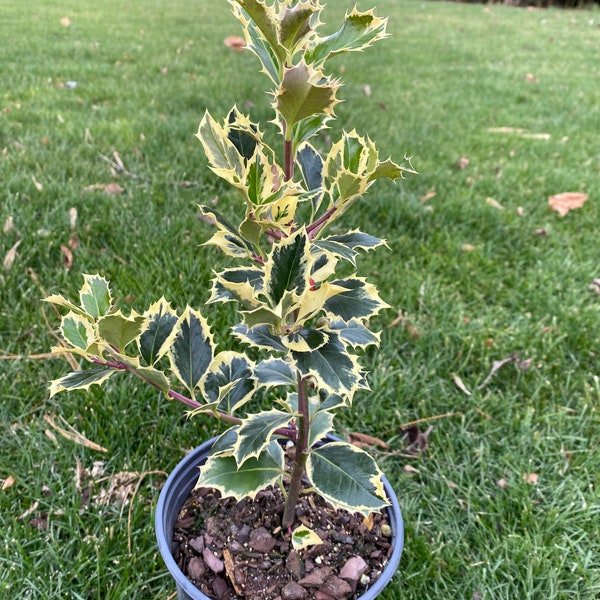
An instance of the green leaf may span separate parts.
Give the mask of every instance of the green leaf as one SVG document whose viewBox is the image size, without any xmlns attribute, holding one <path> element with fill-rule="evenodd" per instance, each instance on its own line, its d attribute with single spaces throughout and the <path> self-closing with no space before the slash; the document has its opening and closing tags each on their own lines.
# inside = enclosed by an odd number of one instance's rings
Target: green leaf
<svg viewBox="0 0 600 600">
<path fill-rule="evenodd" d="M 223 456 L 233 456 L 233 448 L 237 439 L 237 435 L 238 425 L 234 425 L 228 429 L 222 434 L 219 436 L 210 449 L 210 456 L 216 456 L 220 455 Z"/>
<path fill-rule="evenodd" d="M 277 110 L 282 116 L 286 123 L 286 128 L 290 133 L 291 140 L 292 129 L 297 122 L 316 114 L 333 115 L 333 110 L 338 101 L 336 94 L 340 84 L 327 78 L 320 72 L 303 62 L 299 62 L 297 65 L 284 69 L 284 75 L 280 86 L 275 96 L 275 105 Z"/>
<path fill-rule="evenodd" d="M 77 314 L 71 311 L 62 318 L 60 330 L 63 337 L 68 343 L 77 348 L 85 350 L 95 342 L 95 337 L 94 330 L 89 320 L 79 314 Z"/>
<path fill-rule="evenodd" d="M 325 303 L 324 307 L 327 312 L 346 321 L 357 319 L 369 318 L 378 313 L 382 309 L 390 306 L 381 300 L 377 293 L 375 286 L 366 282 L 363 278 L 353 277 L 332 282 L 335 285 L 346 290 L 329 298 Z"/>
<path fill-rule="evenodd" d="M 297 369 L 305 376 L 311 376 L 316 378 L 318 387 L 323 387 L 329 394 L 347 394 L 351 396 L 361 385 L 361 371 L 355 358 L 347 353 L 345 347 L 337 337 L 332 335 L 326 344 L 314 351 L 302 353 L 292 352 Z"/>
<path fill-rule="evenodd" d="M 151 306 L 144 314 L 146 320 L 139 339 L 140 353 L 148 365 L 154 364 L 164 353 L 163 346 L 171 333 L 178 319 L 177 314 L 172 309 L 170 305 L 163 297 Z"/>
<path fill-rule="evenodd" d="M 216 409 L 230 415 L 238 408 L 249 400 L 256 389 L 256 383 L 253 378 L 253 365 L 244 354 L 228 351 L 217 354 L 205 375 L 201 383 L 203 394 L 208 402 L 218 402 Z M 227 387 L 227 393 L 223 396 L 223 390 Z"/>
<path fill-rule="evenodd" d="M 219 489 L 223 497 L 232 496 L 238 500 L 247 497 L 254 498 L 258 492 L 281 479 L 284 467 L 284 453 L 281 446 L 274 440 L 257 458 L 250 458 L 239 467 L 234 456 L 210 456 L 205 464 L 200 467 L 200 474 L 195 488 L 206 487 Z"/>
<path fill-rule="evenodd" d="M 49 387 L 51 397 L 60 392 L 78 389 L 89 390 L 90 386 L 96 384 L 98 385 L 102 383 L 115 373 L 121 372 L 120 371 L 105 367 L 99 367 L 73 372 L 59 379 L 52 381 Z"/>
<path fill-rule="evenodd" d="M 318 545 L 323 543 L 323 541 L 316 532 L 302 525 L 292 531 L 292 545 L 295 550 L 301 550 L 309 547 L 313 545 Z"/>
<path fill-rule="evenodd" d="M 307 462 L 307 474 L 317 492 L 330 502 L 334 507 L 345 509 L 351 512 L 359 512 L 366 515 L 374 511 L 380 510 L 389 504 L 386 498 L 382 480 L 382 474 L 372 457 L 362 450 L 343 442 L 331 442 L 312 450 L 309 455 Z"/>
<path fill-rule="evenodd" d="M 264 288 L 272 303 L 272 307 L 277 306 L 287 291 L 300 295 L 305 291 L 308 281 L 310 255 L 308 238 L 305 231 L 301 229 L 291 236 L 283 240 L 279 244 L 275 245 L 266 265 Z"/>
<path fill-rule="evenodd" d="M 309 447 L 311 447 L 325 437 L 325 436 L 333 431 L 333 422 L 335 415 L 325 410 L 318 410 L 314 415 L 311 420 L 309 434 Z"/>
<path fill-rule="evenodd" d="M 214 353 L 214 346 L 212 334 L 206 321 L 202 315 L 188 306 L 184 313 L 178 320 L 166 343 L 169 347 L 168 354 L 171 364 L 172 371 L 182 384 L 193 394 L 194 390 L 212 362 Z"/>
<path fill-rule="evenodd" d="M 289 363 L 282 359 L 274 358 L 261 361 L 255 366 L 254 373 L 259 385 L 267 387 L 280 385 L 295 386 L 297 383 L 297 377 L 295 372 Z"/>
<path fill-rule="evenodd" d="M 233 327 L 233 331 L 236 336 L 245 343 L 262 349 L 286 352 L 286 347 L 283 343 L 280 336 L 273 334 L 269 325 L 258 325 L 253 327 L 249 327 L 244 324 L 239 324 Z"/>
<path fill-rule="evenodd" d="M 303 329 L 299 331 L 283 337 L 283 342 L 288 349 L 295 352 L 310 352 L 319 348 L 326 344 L 329 338 L 324 332 L 316 329 Z"/>
<path fill-rule="evenodd" d="M 386 37 L 386 28 L 387 20 L 376 17 L 372 11 L 360 12 L 355 9 L 350 13 L 346 13 L 344 22 L 339 30 L 326 38 L 322 38 L 308 54 L 308 61 L 319 63 L 330 57 L 342 52 L 355 51 L 361 51 L 376 41 Z"/>
<path fill-rule="evenodd" d="M 331 115 L 321 114 L 316 114 L 299 121 L 294 125 L 293 134 L 294 154 L 296 154 L 302 143 L 314 137 L 316 133 L 327 127 L 327 122 L 332 118 Z"/>
<path fill-rule="evenodd" d="M 102 316 L 108 313 L 112 305 L 112 298 L 107 280 L 97 274 L 95 275 L 84 274 L 84 284 L 80 291 L 81 307 L 90 315 L 95 318 Z"/>
<path fill-rule="evenodd" d="M 234 448 L 234 455 L 238 465 L 241 465 L 249 459 L 258 457 L 270 443 L 272 434 L 279 428 L 287 426 L 293 417 L 291 413 L 274 409 L 256 414 L 250 415 L 244 419 L 238 428 L 237 433 L 237 439 Z"/>
<path fill-rule="evenodd" d="M 124 316 L 120 310 L 116 312 L 102 317 L 98 319 L 98 329 L 99 337 L 118 350 L 124 350 L 128 344 L 139 336 L 142 330 L 145 320 L 143 316 L 135 314 L 129 317 Z"/>
</svg>

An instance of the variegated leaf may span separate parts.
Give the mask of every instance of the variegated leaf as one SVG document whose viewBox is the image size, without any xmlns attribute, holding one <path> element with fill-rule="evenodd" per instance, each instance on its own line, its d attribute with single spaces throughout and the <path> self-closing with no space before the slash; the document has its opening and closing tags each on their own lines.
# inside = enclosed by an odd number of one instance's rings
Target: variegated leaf
<svg viewBox="0 0 600 600">
<path fill-rule="evenodd" d="M 256 268 L 232 268 L 221 270 L 214 279 L 210 298 L 207 303 L 222 301 L 237 301 L 247 307 L 256 307 L 259 303 L 256 298 L 258 294 L 262 289 L 263 281 L 263 270 Z"/>
<path fill-rule="evenodd" d="M 296 373 L 289 363 L 282 359 L 275 358 L 262 361 L 255 366 L 254 373 L 259 385 L 266 387 L 281 385 L 294 386 L 297 384 L 297 377 Z"/>
<path fill-rule="evenodd" d="M 271 302 L 272 307 L 277 306 L 284 296 L 285 292 L 292 292 L 299 296 L 304 292 L 308 284 L 309 274 L 312 260 L 310 253 L 308 238 L 304 229 L 300 229 L 294 234 L 275 245 L 268 259 L 265 271 L 264 288 Z"/>
<path fill-rule="evenodd" d="M 367 319 L 375 315 L 381 310 L 390 306 L 379 297 L 374 285 L 367 283 L 364 278 L 351 277 L 331 283 L 346 290 L 328 299 L 324 305 L 325 310 L 332 315 L 347 321 L 354 319 Z"/>
<path fill-rule="evenodd" d="M 239 467 L 234 456 L 210 456 L 205 464 L 200 467 L 200 474 L 195 488 L 206 487 L 218 489 L 224 498 L 232 496 L 239 500 L 247 496 L 253 499 L 258 492 L 280 480 L 283 474 L 284 464 L 284 453 L 281 446 L 274 440 L 257 458 L 251 458 L 247 460 Z"/>
<path fill-rule="evenodd" d="M 165 374 L 161 371 L 151 366 L 142 366 L 138 357 L 130 357 L 110 349 L 106 353 L 111 356 L 111 362 L 121 365 L 127 372 L 136 376 L 164 393 L 168 392 L 170 388 L 170 383 Z"/>
<path fill-rule="evenodd" d="M 97 324 L 99 337 L 113 347 L 121 351 L 125 349 L 129 343 L 136 339 L 141 333 L 145 320 L 143 316 L 132 312 L 132 316 L 126 317 L 120 310 L 116 312 L 99 318 Z"/>
<path fill-rule="evenodd" d="M 379 345 L 380 334 L 371 332 L 369 329 L 356 320 L 351 320 L 347 322 L 342 320 L 335 320 L 330 322 L 328 327 L 331 331 L 335 331 L 343 341 L 349 344 L 353 347 L 357 347 L 364 348 L 370 345 Z"/>
<path fill-rule="evenodd" d="M 330 412 L 323 410 L 317 410 L 311 420 L 309 434 L 309 447 L 311 447 L 324 438 L 325 436 L 333 431 L 333 422 L 335 415 Z"/>
<path fill-rule="evenodd" d="M 233 327 L 233 332 L 239 339 L 245 343 L 258 348 L 282 352 L 286 352 L 286 347 L 282 341 L 281 337 L 273 333 L 269 325 L 258 325 L 253 327 L 249 327 L 244 324 L 240 324 Z"/>
<path fill-rule="evenodd" d="M 168 347 L 168 353 L 173 373 L 193 396 L 194 390 L 212 362 L 214 353 L 214 345 L 213 338 L 206 320 L 199 312 L 187 307 L 184 313 L 178 320 L 171 334 L 165 343 Z"/>
<path fill-rule="evenodd" d="M 347 353 L 344 345 L 337 336 L 332 335 L 326 344 L 314 351 L 303 353 L 292 352 L 296 367 L 305 376 L 311 376 L 316 379 L 318 388 L 322 388 L 331 394 L 343 394 L 352 396 L 355 391 L 361 387 L 362 378 L 361 370 L 355 357 Z"/>
<path fill-rule="evenodd" d="M 278 40 L 289 52 L 292 56 L 295 47 L 313 31 L 311 24 L 312 16 L 319 12 L 319 8 L 312 3 L 304 1 L 296 3 L 293 7 L 286 7 L 279 19 L 278 28 Z"/>
<path fill-rule="evenodd" d="M 280 60 L 284 60 L 287 54 L 285 48 L 279 43 L 277 29 L 278 16 L 273 6 L 270 6 L 261 0 L 235 0 L 255 24 L 264 39 L 278 56 Z"/>
<path fill-rule="evenodd" d="M 311 352 L 320 348 L 328 342 L 329 336 L 322 331 L 314 329 L 303 329 L 299 331 L 282 337 L 282 340 L 285 345 L 290 351 L 299 352 Z"/>
<path fill-rule="evenodd" d="M 69 309 L 72 312 L 80 316 L 85 317 L 89 321 L 93 321 L 93 318 L 84 310 L 80 306 L 76 306 L 74 303 L 67 299 L 63 296 L 59 294 L 53 294 L 43 299 L 43 301 L 60 307 Z"/>
<path fill-rule="evenodd" d="M 292 531 L 292 545 L 295 550 L 301 550 L 309 547 L 313 545 L 318 545 L 323 543 L 323 541 L 316 532 L 303 525 L 301 525 Z"/>
<path fill-rule="evenodd" d="M 163 356 L 165 352 L 164 345 L 172 331 L 178 319 L 176 312 L 171 308 L 170 304 L 163 298 L 150 306 L 148 310 L 144 313 L 145 321 L 139 340 L 140 353 L 148 365 L 153 365 L 157 360 Z"/>
<path fill-rule="evenodd" d="M 374 511 L 380 510 L 389 504 L 386 497 L 382 481 L 382 474 L 372 457 L 359 448 L 343 442 L 331 442 L 311 451 L 307 461 L 307 473 L 309 478 L 319 494 L 329 501 L 334 507 L 345 509 L 351 512 L 359 512 L 366 515 Z"/>
<path fill-rule="evenodd" d="M 62 318 L 60 330 L 64 340 L 74 347 L 85 351 L 92 344 L 96 341 L 94 329 L 90 321 L 86 318 L 72 311 Z"/>
<path fill-rule="evenodd" d="M 80 295 L 81 307 L 90 315 L 95 318 L 105 315 L 110 311 L 112 304 L 112 297 L 108 283 L 106 279 L 97 274 L 94 275 L 84 274 L 84 284 L 80 291 Z"/>
<path fill-rule="evenodd" d="M 337 81 L 326 78 L 322 72 L 316 70 L 311 66 L 302 61 L 296 65 L 284 69 L 284 75 L 280 86 L 275 95 L 275 107 L 282 116 L 286 123 L 286 128 L 290 133 L 290 140 L 293 127 L 298 122 L 316 114 L 333 115 L 335 105 L 339 102 L 336 95 L 340 85 Z"/>
<path fill-rule="evenodd" d="M 378 40 L 386 37 L 386 27 L 387 19 L 375 17 L 373 11 L 359 12 L 356 8 L 346 14 L 344 22 L 339 30 L 326 38 L 321 38 L 309 52 L 308 57 L 311 62 L 320 63 L 330 57 L 342 52 L 355 51 L 361 51 Z"/>
<path fill-rule="evenodd" d="M 121 371 L 105 367 L 99 367 L 73 372 L 66 375 L 59 379 L 52 381 L 49 387 L 50 397 L 52 397 L 59 392 L 80 389 L 85 390 L 89 390 L 90 386 L 95 384 L 100 385 L 112 375 Z"/>
<path fill-rule="evenodd" d="M 234 456 L 239 466 L 249 459 L 258 457 L 270 443 L 272 434 L 279 428 L 287 426 L 293 417 L 293 414 L 275 409 L 270 410 L 247 416 L 242 422 L 237 430 L 237 439 L 234 448 Z"/>
<path fill-rule="evenodd" d="M 209 402 L 217 402 L 216 410 L 231 415 L 238 408 L 250 400 L 257 386 L 253 376 L 253 365 L 245 355 L 230 351 L 218 353 L 201 381 L 201 386 L 205 399 Z"/>
</svg>

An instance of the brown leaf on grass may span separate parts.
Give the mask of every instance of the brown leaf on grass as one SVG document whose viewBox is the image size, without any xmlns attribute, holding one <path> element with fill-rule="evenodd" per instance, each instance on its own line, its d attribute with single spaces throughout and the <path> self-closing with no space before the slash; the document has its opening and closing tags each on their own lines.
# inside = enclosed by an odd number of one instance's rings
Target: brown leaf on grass
<svg viewBox="0 0 600 600">
<path fill-rule="evenodd" d="M 107 449 L 89 440 L 70 425 L 61 417 L 63 423 L 67 429 L 57 425 L 54 421 L 54 417 L 45 414 L 44 419 L 53 429 L 66 438 L 74 442 L 82 445 L 93 450 L 104 452 L 108 452 Z"/>
<path fill-rule="evenodd" d="M 596 294 L 600 295 L 600 278 L 593 280 L 589 287 L 589 289 L 595 293 Z"/>
<path fill-rule="evenodd" d="M 71 25 L 71 21 L 69 17 L 65 17 L 60 20 L 60 24 L 65 27 L 69 27 Z"/>
<path fill-rule="evenodd" d="M 124 192 L 124 188 L 115 182 L 105 184 L 95 184 L 88 186 L 84 189 L 85 192 L 98 191 L 102 191 L 108 196 L 116 195 L 120 194 Z"/>
<path fill-rule="evenodd" d="M 38 181 L 37 180 L 33 174 L 31 178 L 37 190 L 41 192 L 43 189 L 43 185 Z"/>
<path fill-rule="evenodd" d="M 465 243 L 461 245 L 461 249 L 466 252 L 472 252 L 476 250 L 478 248 L 474 245 L 466 243 Z"/>
<path fill-rule="evenodd" d="M 565 216 L 571 211 L 582 207 L 585 202 L 588 198 L 587 194 L 576 192 L 566 192 L 550 196 L 549 196 L 548 201 L 550 208 L 558 212 L 561 217 Z"/>
<path fill-rule="evenodd" d="M 412 425 L 405 428 L 399 428 L 399 432 L 409 443 L 408 451 L 414 454 L 418 454 L 426 450 L 428 445 L 428 438 L 433 430 L 433 426 L 430 426 L 422 433 L 418 425 Z"/>
<path fill-rule="evenodd" d="M 451 376 L 454 382 L 459 389 L 464 392 L 467 396 L 471 396 L 471 393 L 467 388 L 460 377 L 456 374 L 454 372 Z"/>
<path fill-rule="evenodd" d="M 372 91 L 370 85 L 366 84 L 363 89 L 365 94 L 367 97 L 371 97 L 372 93 Z"/>
<path fill-rule="evenodd" d="M 22 520 L 26 518 L 35 512 L 39 506 L 39 502 L 35 501 L 31 506 L 30 508 L 24 511 L 21 515 L 17 516 L 17 520 Z"/>
<path fill-rule="evenodd" d="M 532 83 L 536 83 L 537 81 L 537 79 L 535 75 L 531 73 L 527 73 L 525 76 L 525 78 L 528 82 Z"/>
<path fill-rule="evenodd" d="M 535 473 L 524 473 L 523 476 L 523 480 L 528 483 L 535 485 L 538 483 L 539 476 Z"/>
<path fill-rule="evenodd" d="M 241 37 L 236 35 L 232 35 L 224 38 L 224 44 L 229 48 L 233 50 L 239 51 L 243 50 L 246 46 L 246 41 Z"/>
<path fill-rule="evenodd" d="M 63 266 L 68 270 L 72 269 L 73 263 L 73 255 L 71 249 L 63 244 L 62 243 L 60 247 L 63 255 Z"/>
<path fill-rule="evenodd" d="M 5 256 L 3 263 L 3 267 L 5 271 L 9 271 L 12 267 L 16 258 L 17 250 L 22 240 L 18 240 L 9 250 Z"/>
<path fill-rule="evenodd" d="M 1 488 L 3 490 L 5 490 L 9 488 L 13 485 L 14 485 L 16 480 L 15 479 L 12 475 L 9 475 L 3 482 Z"/>
<path fill-rule="evenodd" d="M 497 201 L 493 198 L 492 197 L 488 197 L 487 199 L 486 197 L 486 203 L 490 206 L 499 210 L 505 210 L 505 207 L 503 206 Z"/>
<path fill-rule="evenodd" d="M 423 196 L 418 200 L 422 203 L 425 203 L 436 196 L 436 193 L 435 189 L 432 189 L 428 192 Z"/>
<path fill-rule="evenodd" d="M 517 351 L 500 360 L 493 361 L 491 370 L 482 384 L 478 386 L 478 389 L 485 387 L 500 368 L 507 364 L 512 363 L 516 364 L 519 369 L 526 372 L 530 367 L 532 363 L 532 359 L 521 360 L 520 354 Z"/>
<path fill-rule="evenodd" d="M 3 228 L 3 232 L 4 234 L 8 233 L 13 230 L 14 226 L 14 220 L 12 215 L 9 215 L 6 219 Z"/>
<path fill-rule="evenodd" d="M 470 162 L 468 158 L 464 156 L 463 156 L 455 163 L 455 167 L 461 169 L 465 169 L 469 166 Z"/>
<path fill-rule="evenodd" d="M 73 207 L 72 206 L 69 210 L 69 215 L 70 227 L 73 231 L 76 227 L 77 222 L 78 214 L 77 208 Z"/>
<path fill-rule="evenodd" d="M 497 481 L 497 485 L 503 489 L 506 489 L 508 486 L 508 484 L 506 480 L 502 478 Z"/>
<path fill-rule="evenodd" d="M 376 446 L 380 447 L 384 449 L 389 449 L 389 445 L 384 441 L 378 438 L 365 434 L 357 432 L 351 432 L 349 435 L 349 441 L 350 443 L 359 447 L 371 447 Z"/>
</svg>

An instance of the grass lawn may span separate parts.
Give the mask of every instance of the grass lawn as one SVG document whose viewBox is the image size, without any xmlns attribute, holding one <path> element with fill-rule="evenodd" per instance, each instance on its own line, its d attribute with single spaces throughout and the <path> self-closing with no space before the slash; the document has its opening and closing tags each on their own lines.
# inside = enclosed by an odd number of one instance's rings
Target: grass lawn
<svg viewBox="0 0 600 600">
<path fill-rule="evenodd" d="M 335 59 L 345 79 L 337 127 L 355 128 L 378 142 L 383 154 L 410 155 L 419 174 L 398 185 L 382 184 L 347 218 L 346 224 L 388 239 L 390 248 L 361 259 L 360 267 L 393 308 L 377 318 L 383 334 L 381 351 L 367 356 L 372 394 L 363 394 L 337 424 L 341 435 L 356 431 L 387 440 L 391 450 L 379 454 L 380 463 L 399 494 L 406 522 L 406 546 L 399 572 L 382 599 L 594 599 L 600 597 L 600 287 L 591 284 L 600 277 L 600 12 L 537 10 L 405 0 L 378 0 L 377 14 L 388 15 L 391 36 L 368 53 Z M 162 294 L 179 307 L 204 304 L 218 251 L 199 247 L 211 230 L 198 216 L 196 204 L 214 202 L 225 213 L 234 198 L 206 168 L 201 146 L 193 136 L 205 109 L 223 116 L 236 101 L 257 119 L 269 116 L 266 82 L 252 56 L 228 50 L 222 39 L 240 31 L 225 1 L 61 2 L 2 0 L 0 35 L 0 456 L 0 598 L 101 600 L 173 598 L 174 586 L 154 548 L 153 511 L 166 472 L 213 431 L 203 417 L 187 423 L 183 409 L 122 378 L 103 389 L 48 398 L 46 382 L 68 371 L 64 361 L 46 358 L 59 318 L 39 300 L 46 293 L 76 294 L 84 271 L 106 275 L 122 304 L 142 310 Z M 548 207 L 549 195 L 578 191 L 590 196 L 584 206 L 562 217 Z M 420 434 L 427 434 L 427 449 L 412 459 L 402 430 L 415 421 Z M 216 337 L 227 344 L 227 312 L 218 308 Z M 56 427 L 74 429 L 101 449 L 69 440 Z M 329 23 L 333 25 L 348 3 L 330 2 Z M 119 493 L 130 501 L 121 507 Z"/>
</svg>

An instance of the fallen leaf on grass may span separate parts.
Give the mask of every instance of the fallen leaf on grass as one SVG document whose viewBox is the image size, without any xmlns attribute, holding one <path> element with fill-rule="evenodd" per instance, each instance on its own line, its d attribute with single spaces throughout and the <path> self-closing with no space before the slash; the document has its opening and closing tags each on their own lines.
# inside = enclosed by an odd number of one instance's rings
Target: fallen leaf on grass
<svg viewBox="0 0 600 600">
<path fill-rule="evenodd" d="M 428 191 L 425 195 L 420 198 L 420 203 L 424 203 L 433 198 L 437 195 L 435 189 L 431 189 L 433 190 Z"/>
<path fill-rule="evenodd" d="M 43 189 L 43 185 L 38 181 L 37 180 L 33 174 L 31 178 L 37 190 L 41 192 Z"/>
<path fill-rule="evenodd" d="M 585 202 L 588 198 L 587 194 L 576 192 L 566 192 L 550 196 L 549 196 L 548 201 L 550 208 L 558 212 L 561 217 L 563 217 L 571 211 L 582 207 Z"/>
<path fill-rule="evenodd" d="M 503 489 L 506 489 L 508 486 L 508 484 L 506 480 L 502 478 L 497 481 L 497 485 Z"/>
<path fill-rule="evenodd" d="M 39 506 L 39 503 L 40 502 L 36 501 L 31 505 L 32 506 L 16 518 L 19 520 L 22 520 L 26 518 L 35 512 Z"/>
<path fill-rule="evenodd" d="M 471 396 L 471 393 L 467 388 L 460 377 L 456 374 L 453 373 L 451 376 L 454 382 L 459 389 L 464 392 L 467 396 Z"/>
<path fill-rule="evenodd" d="M 523 480 L 528 483 L 535 485 L 538 483 L 539 476 L 535 473 L 524 473 L 523 476 Z"/>
<path fill-rule="evenodd" d="M 487 385 L 491 379 L 500 368 L 507 364 L 512 363 L 516 364 L 519 369 L 526 372 L 530 367 L 533 359 L 530 359 L 521 360 L 519 352 L 515 352 L 498 361 L 493 361 L 491 370 L 483 382 L 477 389 L 481 389 Z"/>
<path fill-rule="evenodd" d="M 71 23 L 70 19 L 69 17 L 65 17 L 60 20 L 60 24 L 65 27 L 69 27 Z"/>
<path fill-rule="evenodd" d="M 492 197 L 488 197 L 487 199 L 486 197 L 486 203 L 490 206 L 499 210 L 505 210 L 505 207 L 503 206 L 493 198 Z"/>
<path fill-rule="evenodd" d="M 10 215 L 6 218 L 3 228 L 3 232 L 4 234 L 8 233 L 13 230 L 14 226 L 14 222 L 13 217 L 14 216 Z"/>
<path fill-rule="evenodd" d="M 93 450 L 104 452 L 108 452 L 107 449 L 87 439 L 84 435 L 80 433 L 71 426 L 63 419 L 61 418 L 63 422 L 68 429 L 64 429 L 56 424 L 53 417 L 45 414 L 44 419 L 53 429 L 66 438 L 76 443 L 80 444 Z"/>
<path fill-rule="evenodd" d="M 73 230 L 76 228 L 77 219 L 78 217 L 78 213 L 77 208 L 73 207 L 69 210 L 70 229 Z"/>
<path fill-rule="evenodd" d="M 124 188 L 117 183 L 113 182 L 108 184 L 95 184 L 88 186 L 84 189 L 85 192 L 98 191 L 102 191 L 108 196 L 120 194 L 124 192 Z"/>
<path fill-rule="evenodd" d="M 428 438 L 433 430 L 433 426 L 429 426 L 423 433 L 417 425 L 413 425 L 406 428 L 399 428 L 399 432 L 404 438 L 408 440 L 409 444 L 408 450 L 416 455 L 426 450 L 428 445 Z"/>
<path fill-rule="evenodd" d="M 385 449 L 389 449 L 389 445 L 381 439 L 366 434 L 355 432 L 351 432 L 349 435 L 349 439 L 350 443 L 359 447 L 369 447 L 378 446 Z"/>
<path fill-rule="evenodd" d="M 363 89 L 366 96 L 369 97 L 373 94 L 372 93 L 370 85 L 366 84 Z"/>
<path fill-rule="evenodd" d="M 1 489 L 5 490 L 11 487 L 15 482 L 15 478 L 11 475 L 6 478 L 2 484 Z"/>
<path fill-rule="evenodd" d="M 531 73 L 527 73 L 525 76 L 525 78 L 528 82 L 533 83 L 537 82 L 537 79 L 535 75 Z"/>
<path fill-rule="evenodd" d="M 69 270 L 73 267 L 73 255 L 71 249 L 63 244 L 62 243 L 60 247 L 63 255 L 63 264 L 66 269 Z"/>
<path fill-rule="evenodd" d="M 10 249 L 5 256 L 3 263 L 3 267 L 6 272 L 11 269 L 13 265 L 16 258 L 16 253 L 19 246 L 22 240 L 18 240 Z"/>
<path fill-rule="evenodd" d="M 461 245 L 461 249 L 466 252 L 472 252 L 476 250 L 478 248 L 474 245 L 466 243 L 465 243 Z"/>
<path fill-rule="evenodd" d="M 454 167 L 461 169 L 465 169 L 469 166 L 470 162 L 468 158 L 464 156 L 462 156 L 457 162 Z"/>
<path fill-rule="evenodd" d="M 407 464 L 403 468 L 403 472 L 408 473 L 413 473 L 418 474 L 419 472 L 419 470 L 412 466 Z"/>
<path fill-rule="evenodd" d="M 224 44 L 229 48 L 233 50 L 240 51 L 246 47 L 246 43 L 243 37 L 232 35 L 224 38 Z"/>
<path fill-rule="evenodd" d="M 590 290 L 599 295 L 600 295 L 600 278 L 593 280 L 589 287 Z"/>
</svg>

